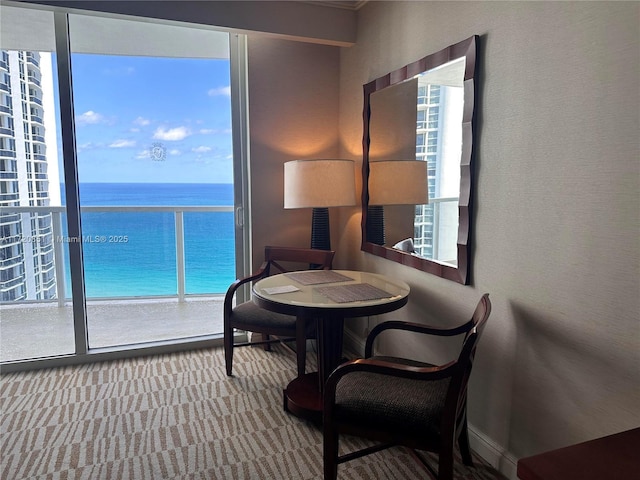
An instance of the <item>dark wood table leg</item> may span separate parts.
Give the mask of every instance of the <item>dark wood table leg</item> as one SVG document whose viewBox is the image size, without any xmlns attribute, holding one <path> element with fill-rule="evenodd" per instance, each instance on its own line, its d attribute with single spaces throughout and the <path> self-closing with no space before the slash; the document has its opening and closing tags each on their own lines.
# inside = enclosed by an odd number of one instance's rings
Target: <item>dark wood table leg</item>
<svg viewBox="0 0 640 480">
<path fill-rule="evenodd" d="M 318 424 L 322 424 L 323 398 L 322 394 L 325 381 L 333 370 L 340 364 L 342 356 L 343 332 L 344 321 L 342 317 L 323 316 L 316 319 L 318 348 L 318 372 L 311 373 L 300 376 L 290 382 L 284 391 L 284 410 Z"/>
<path fill-rule="evenodd" d="M 343 344 L 343 335 L 344 319 L 340 317 L 327 316 L 317 319 L 318 353 L 318 370 L 320 383 L 318 388 L 321 394 L 324 389 L 324 384 L 332 372 L 341 363 Z"/>
</svg>

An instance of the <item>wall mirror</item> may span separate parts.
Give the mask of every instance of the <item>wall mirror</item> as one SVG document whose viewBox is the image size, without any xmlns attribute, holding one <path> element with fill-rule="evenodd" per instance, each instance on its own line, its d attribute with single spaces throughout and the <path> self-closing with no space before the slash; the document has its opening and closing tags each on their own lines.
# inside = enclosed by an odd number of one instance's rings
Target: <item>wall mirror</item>
<svg viewBox="0 0 640 480">
<path fill-rule="evenodd" d="M 474 36 L 364 84 L 363 142 L 362 250 L 463 284 L 469 284 L 471 208 L 473 181 L 474 133 L 477 47 L 478 37 Z"/>
</svg>

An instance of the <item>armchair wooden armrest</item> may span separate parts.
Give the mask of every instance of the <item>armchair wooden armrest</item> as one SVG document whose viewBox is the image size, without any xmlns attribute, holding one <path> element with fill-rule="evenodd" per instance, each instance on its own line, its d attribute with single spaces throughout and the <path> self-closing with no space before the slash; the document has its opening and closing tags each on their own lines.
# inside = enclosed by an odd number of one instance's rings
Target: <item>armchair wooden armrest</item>
<svg viewBox="0 0 640 480">
<path fill-rule="evenodd" d="M 373 344 L 378 335 L 385 331 L 392 330 L 401 330 L 414 332 L 423 334 L 441 336 L 454 336 L 468 333 L 474 325 L 473 319 L 464 324 L 450 329 L 404 321 L 386 321 L 379 324 L 374 327 L 369 334 L 366 340 L 365 349 L 365 358 L 372 357 Z"/>
<path fill-rule="evenodd" d="M 241 279 L 237 279 L 229 286 L 224 299 L 224 312 L 227 316 L 230 314 L 233 308 L 233 298 L 238 288 L 247 283 L 258 280 L 264 277 L 268 274 L 268 262 L 263 262 L 259 269 L 250 275 Z"/>
</svg>

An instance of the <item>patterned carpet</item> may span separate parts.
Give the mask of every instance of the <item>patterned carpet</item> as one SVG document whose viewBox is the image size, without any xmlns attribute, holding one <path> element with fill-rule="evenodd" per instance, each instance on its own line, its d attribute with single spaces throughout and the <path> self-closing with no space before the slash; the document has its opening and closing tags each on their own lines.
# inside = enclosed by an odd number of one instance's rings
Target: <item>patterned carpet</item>
<svg viewBox="0 0 640 480">
<path fill-rule="evenodd" d="M 267 352 L 254 348 L 241 348 L 234 357 L 234 378 L 225 376 L 222 349 L 211 349 L 39 371 L 7 374 L 0 377 L 0 449 L 0 478 L 7 480 L 45 479 L 49 480 L 244 479 L 322 479 L 322 434 L 317 428 L 284 412 L 282 408 L 282 389 L 295 374 L 294 357 L 284 349 Z M 392 480 L 432 479 L 431 475 L 405 449 L 392 449 L 340 465 L 339 478 L 353 480 L 377 479 Z M 471 469 L 457 463 L 455 479 L 495 480 L 502 477 L 478 460 L 476 468 Z M 345 450 L 363 446 L 360 440 L 349 438 L 340 443 Z"/>
</svg>

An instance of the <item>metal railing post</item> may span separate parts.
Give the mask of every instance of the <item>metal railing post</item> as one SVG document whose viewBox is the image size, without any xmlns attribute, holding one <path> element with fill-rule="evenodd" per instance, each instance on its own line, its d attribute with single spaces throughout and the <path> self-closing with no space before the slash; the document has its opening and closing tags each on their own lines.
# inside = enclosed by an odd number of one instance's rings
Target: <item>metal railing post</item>
<svg viewBox="0 0 640 480">
<path fill-rule="evenodd" d="M 175 210 L 175 224 L 176 246 L 176 259 L 177 277 L 178 299 L 179 302 L 183 302 L 185 298 L 185 268 L 184 245 L 184 224 L 183 211 Z"/>
<path fill-rule="evenodd" d="M 63 307 L 65 303 L 66 289 L 66 283 L 64 263 L 64 252 L 62 230 L 62 211 L 53 211 L 52 216 L 54 255 L 56 282 L 56 293 L 58 306 Z"/>
</svg>

